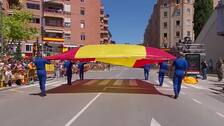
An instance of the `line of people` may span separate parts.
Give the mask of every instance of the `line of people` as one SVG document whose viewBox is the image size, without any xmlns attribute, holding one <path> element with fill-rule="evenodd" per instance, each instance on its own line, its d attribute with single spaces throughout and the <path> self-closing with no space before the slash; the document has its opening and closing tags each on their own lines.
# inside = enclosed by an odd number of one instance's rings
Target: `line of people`
<svg viewBox="0 0 224 126">
<path fill-rule="evenodd" d="M 40 89 L 41 91 L 40 96 L 44 97 L 45 96 L 46 96 L 45 86 L 46 84 L 47 75 L 46 68 L 46 64 L 50 64 L 50 61 L 48 61 L 40 56 L 39 56 L 35 58 L 33 62 L 35 64 L 37 72 L 37 74 L 39 81 Z M 71 83 L 72 77 L 73 72 L 72 71 L 73 65 L 76 63 L 72 61 L 66 61 L 64 64 L 65 69 L 66 68 L 67 84 L 69 85 L 73 84 Z M 76 62 L 78 69 L 79 67 L 79 74 L 80 80 L 83 80 L 84 78 L 84 65 L 87 63 L 83 63 L 78 61 Z"/>
<path fill-rule="evenodd" d="M 184 57 L 181 55 L 173 62 L 173 67 L 174 65 L 175 69 L 173 77 L 173 85 L 174 93 L 174 97 L 176 100 L 179 96 L 180 90 L 181 92 L 181 87 L 182 81 L 185 75 L 186 75 L 186 71 L 188 68 L 188 64 Z M 159 63 L 160 68 L 159 69 L 158 79 L 159 81 L 159 86 L 162 86 L 163 85 L 164 77 L 167 72 L 169 67 L 168 66 L 167 61 L 166 61 Z M 150 66 L 149 64 L 145 64 L 144 67 L 144 72 L 145 80 L 148 80 L 149 76 Z"/>
</svg>

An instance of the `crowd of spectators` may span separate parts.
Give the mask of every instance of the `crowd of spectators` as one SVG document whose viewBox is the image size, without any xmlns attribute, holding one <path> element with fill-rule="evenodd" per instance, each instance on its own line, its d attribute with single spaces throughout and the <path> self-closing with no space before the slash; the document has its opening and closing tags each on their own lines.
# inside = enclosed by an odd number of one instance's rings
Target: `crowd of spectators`
<svg viewBox="0 0 224 126">
<path fill-rule="evenodd" d="M 34 63 L 33 65 L 32 59 L 28 59 L 16 60 L 13 58 L 9 56 L 4 56 L 0 58 L 0 88 L 14 85 L 19 85 L 17 86 L 32 84 L 35 82 L 33 81 L 37 81 L 36 69 Z M 64 65 L 64 61 L 51 61 L 51 65 L 55 66 L 54 67 L 53 71 L 47 71 L 49 76 L 53 78 L 58 78 L 63 77 L 66 75 Z M 85 71 L 94 70 L 103 70 L 107 69 L 109 65 L 101 63 L 95 62 L 97 63 L 89 63 L 85 65 Z M 73 73 L 77 73 L 76 74 L 79 72 L 77 67 L 75 64 L 73 67 Z"/>
</svg>

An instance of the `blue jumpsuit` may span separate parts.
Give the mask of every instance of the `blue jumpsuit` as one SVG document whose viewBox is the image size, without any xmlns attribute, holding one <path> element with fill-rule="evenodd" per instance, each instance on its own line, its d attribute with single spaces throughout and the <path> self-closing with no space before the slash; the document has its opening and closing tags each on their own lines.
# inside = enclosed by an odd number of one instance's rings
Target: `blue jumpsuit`
<svg viewBox="0 0 224 126">
<path fill-rule="evenodd" d="M 73 64 L 71 61 L 66 61 L 68 62 L 65 62 L 66 73 L 67 79 L 67 84 L 70 85 L 71 85 L 72 74 L 72 70 Z"/>
<path fill-rule="evenodd" d="M 183 78 L 185 75 L 185 73 L 188 67 L 188 64 L 186 60 L 182 57 L 181 57 L 177 59 L 176 59 L 173 64 L 175 67 L 175 71 L 173 79 L 174 89 L 175 98 L 177 98 L 179 95 L 181 89 L 181 85 Z"/>
<path fill-rule="evenodd" d="M 36 65 L 38 80 L 39 78 L 39 83 L 41 92 L 41 96 L 45 96 L 46 94 L 45 90 L 46 78 L 46 70 L 45 66 L 46 64 L 50 64 L 50 62 L 43 58 L 39 57 L 37 58 L 35 58 L 34 63 Z"/>
<path fill-rule="evenodd" d="M 166 73 L 168 69 L 168 65 L 167 62 L 163 62 L 159 64 L 160 66 L 159 75 L 158 80 L 159 78 L 159 85 L 162 86 L 163 84 L 165 73 Z"/>
<path fill-rule="evenodd" d="M 150 64 L 145 64 L 144 67 L 144 74 L 145 80 L 148 80 L 149 76 L 150 66 Z"/>
<path fill-rule="evenodd" d="M 79 74 L 80 80 L 83 80 L 84 78 L 84 65 L 87 63 L 79 63 L 78 66 L 79 70 Z"/>
</svg>

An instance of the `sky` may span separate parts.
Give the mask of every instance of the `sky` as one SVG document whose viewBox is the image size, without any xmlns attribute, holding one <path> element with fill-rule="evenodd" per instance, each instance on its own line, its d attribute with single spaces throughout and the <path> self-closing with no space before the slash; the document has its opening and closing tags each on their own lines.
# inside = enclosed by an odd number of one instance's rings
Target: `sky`
<svg viewBox="0 0 224 126">
<path fill-rule="evenodd" d="M 112 34 L 112 40 L 116 41 L 118 43 L 125 43 L 138 44 L 143 42 L 144 38 L 144 32 L 149 20 L 153 10 L 154 5 L 156 2 L 156 0 L 102 0 L 104 5 L 105 11 L 106 13 L 110 15 L 109 22 L 109 28 Z"/>
</svg>

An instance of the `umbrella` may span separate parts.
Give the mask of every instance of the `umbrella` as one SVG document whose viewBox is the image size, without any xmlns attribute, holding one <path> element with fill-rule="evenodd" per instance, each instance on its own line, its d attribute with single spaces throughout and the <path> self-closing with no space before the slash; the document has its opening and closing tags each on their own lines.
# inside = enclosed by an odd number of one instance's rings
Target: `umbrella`
<svg viewBox="0 0 224 126">
<path fill-rule="evenodd" d="M 160 49 L 149 47 L 145 47 L 140 45 L 136 45 L 116 44 L 109 44 L 107 45 L 88 45 L 74 48 L 66 52 L 59 54 L 51 56 L 45 57 L 46 59 L 53 60 L 78 60 L 82 62 L 97 61 L 108 63 L 116 65 L 120 65 L 130 67 L 141 67 L 148 63 L 152 64 L 161 62 L 165 60 L 172 60 L 176 58 L 172 55 Z"/>
</svg>

